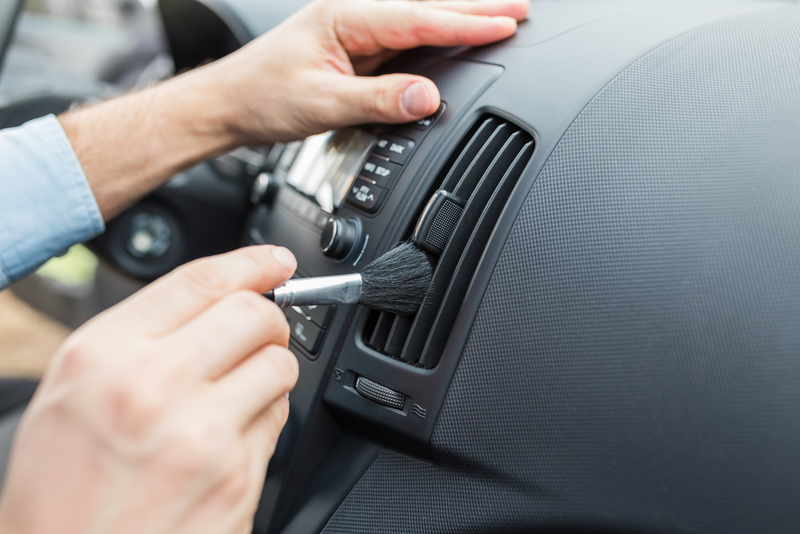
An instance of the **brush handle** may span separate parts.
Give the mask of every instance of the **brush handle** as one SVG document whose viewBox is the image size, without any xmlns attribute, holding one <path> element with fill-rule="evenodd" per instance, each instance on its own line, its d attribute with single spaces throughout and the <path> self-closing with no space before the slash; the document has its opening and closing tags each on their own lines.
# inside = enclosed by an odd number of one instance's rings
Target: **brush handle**
<svg viewBox="0 0 800 534">
<path fill-rule="evenodd" d="M 284 307 L 307 305 L 344 304 L 358 303 L 361 296 L 362 281 L 361 274 L 352 274 L 310 278 L 302 278 L 289 280 L 279 287 L 265 294 L 267 298 L 275 302 L 278 306 Z"/>
</svg>

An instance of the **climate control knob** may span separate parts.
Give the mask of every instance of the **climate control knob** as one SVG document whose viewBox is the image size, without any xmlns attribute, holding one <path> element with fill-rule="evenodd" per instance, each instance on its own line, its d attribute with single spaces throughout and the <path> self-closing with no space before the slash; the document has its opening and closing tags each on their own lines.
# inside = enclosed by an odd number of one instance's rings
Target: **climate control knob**
<svg viewBox="0 0 800 534">
<path fill-rule="evenodd" d="M 320 240 L 320 245 L 322 253 L 326 256 L 336 260 L 343 260 L 347 258 L 356 246 L 359 236 L 359 225 L 357 220 L 353 219 L 346 219 L 339 217 L 329 217 L 324 224 Z"/>
</svg>

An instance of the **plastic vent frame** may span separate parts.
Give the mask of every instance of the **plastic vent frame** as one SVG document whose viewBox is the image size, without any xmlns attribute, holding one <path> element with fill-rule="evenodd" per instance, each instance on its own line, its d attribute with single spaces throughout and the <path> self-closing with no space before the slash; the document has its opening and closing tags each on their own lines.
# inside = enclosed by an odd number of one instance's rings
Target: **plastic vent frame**
<svg viewBox="0 0 800 534">
<path fill-rule="evenodd" d="M 437 365 L 473 275 L 491 235 L 513 189 L 531 158 L 534 148 L 534 139 L 528 132 L 509 121 L 488 113 L 481 117 L 460 144 L 458 149 L 438 175 L 435 184 L 441 184 L 436 194 L 444 191 L 466 202 L 436 263 L 431 286 L 419 311 L 413 319 L 370 310 L 362 334 L 362 341 L 372 349 L 418 367 L 432 369 Z"/>
</svg>

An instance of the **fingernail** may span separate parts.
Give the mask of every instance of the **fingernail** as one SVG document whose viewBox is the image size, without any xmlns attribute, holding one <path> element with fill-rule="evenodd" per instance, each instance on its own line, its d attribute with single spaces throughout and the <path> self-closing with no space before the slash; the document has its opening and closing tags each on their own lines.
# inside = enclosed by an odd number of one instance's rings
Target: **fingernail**
<svg viewBox="0 0 800 534">
<path fill-rule="evenodd" d="M 407 113 L 413 116 L 425 116 L 430 106 L 430 96 L 423 83 L 417 82 L 408 87 L 404 92 L 402 98 L 402 104 Z"/>
<path fill-rule="evenodd" d="M 497 16 L 492 18 L 496 25 L 500 26 L 504 29 L 508 31 L 515 31 L 518 27 L 518 21 L 512 17 L 504 16 Z"/>
<path fill-rule="evenodd" d="M 275 247 L 272 251 L 274 258 L 286 268 L 293 271 L 296 267 L 296 260 L 293 254 L 287 249 L 283 247 Z"/>
</svg>

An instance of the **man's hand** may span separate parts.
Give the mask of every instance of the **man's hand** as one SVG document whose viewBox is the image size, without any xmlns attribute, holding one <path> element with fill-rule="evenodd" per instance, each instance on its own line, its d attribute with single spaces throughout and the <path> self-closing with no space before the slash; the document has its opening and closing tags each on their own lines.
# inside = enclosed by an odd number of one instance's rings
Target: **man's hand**
<svg viewBox="0 0 800 534">
<path fill-rule="evenodd" d="M 333 128 L 369 122 L 407 123 L 434 113 L 440 105 L 440 95 L 434 83 L 425 77 L 400 74 L 373 77 L 365 76 L 398 51 L 426 45 L 436 46 L 483 45 L 507 38 L 515 33 L 518 20 L 524 19 L 529 9 L 529 0 L 428 2 L 347 0 L 313 2 L 274 29 L 223 60 L 195 74 L 217 77 L 226 91 L 223 98 L 234 104 L 227 122 L 241 144 L 294 140 Z"/>
<path fill-rule="evenodd" d="M 400 123 L 416 120 L 436 111 L 441 98 L 434 83 L 426 78 L 402 74 L 373 77 L 364 76 L 398 51 L 421 46 L 484 45 L 513 35 L 517 21 L 526 17 L 530 0 L 416 2 L 365 0 L 318 0 L 227 58 L 175 78 L 156 87 L 60 116 L 106 221 L 186 167 L 242 145 L 256 145 L 298 139 L 333 128 L 369 122 Z"/>
<path fill-rule="evenodd" d="M 286 348 L 290 331 L 280 309 L 260 295 L 289 278 L 297 265 L 288 250 L 263 245 L 188 264 L 86 324 L 66 341 L 51 365 L 19 427 L 0 506 L 0 533 L 21 534 L 56 532 L 66 534 L 249 533 L 268 462 L 289 412 L 288 395 L 298 376 L 297 360 Z"/>
</svg>

